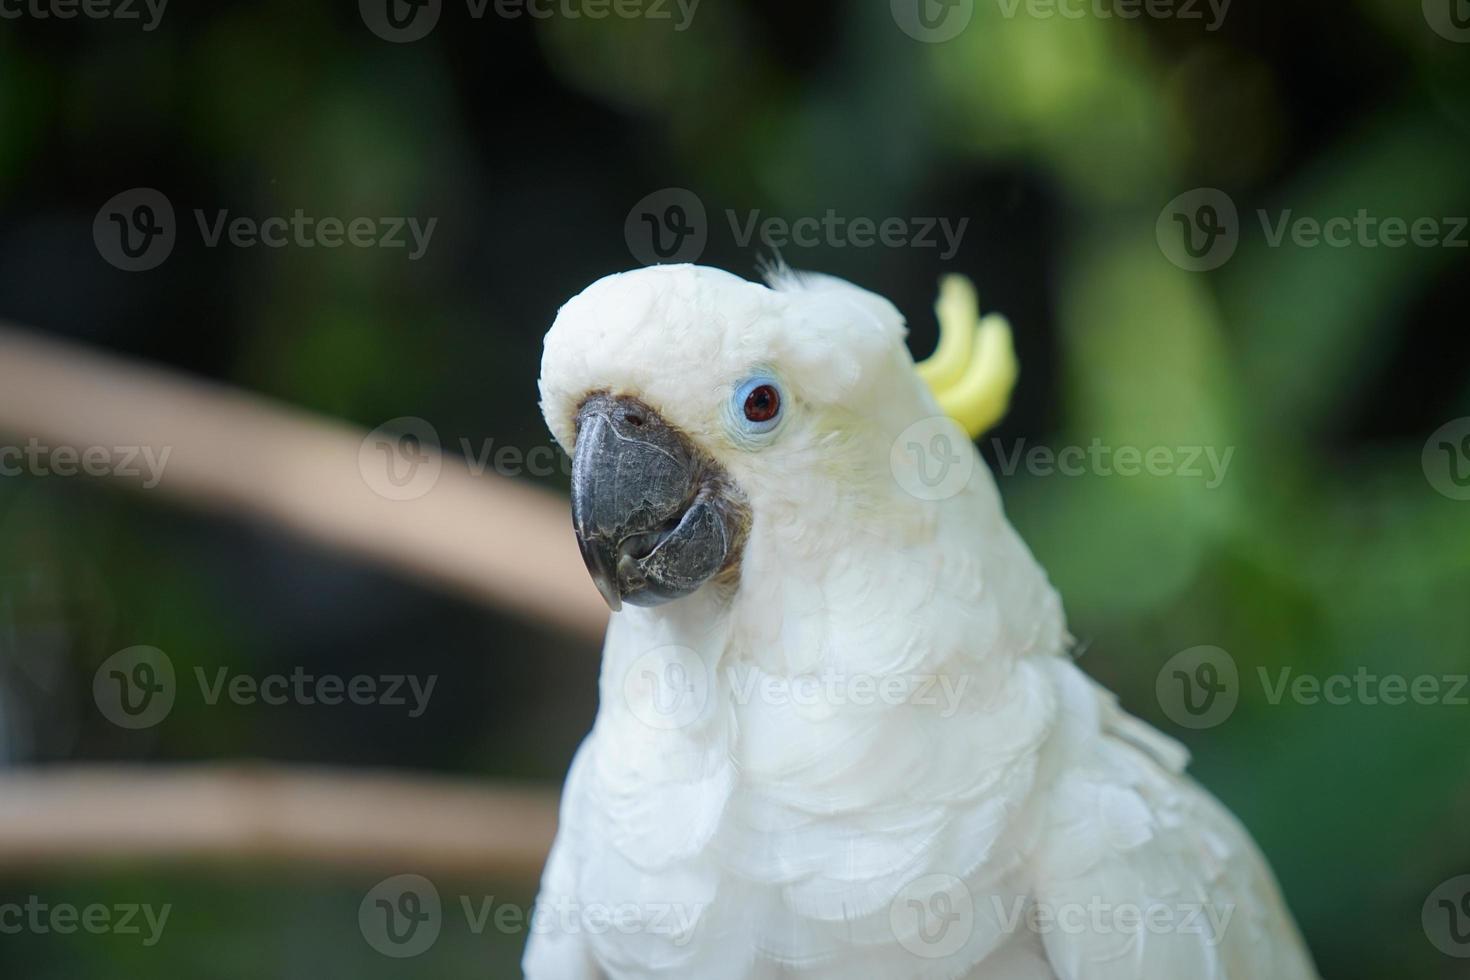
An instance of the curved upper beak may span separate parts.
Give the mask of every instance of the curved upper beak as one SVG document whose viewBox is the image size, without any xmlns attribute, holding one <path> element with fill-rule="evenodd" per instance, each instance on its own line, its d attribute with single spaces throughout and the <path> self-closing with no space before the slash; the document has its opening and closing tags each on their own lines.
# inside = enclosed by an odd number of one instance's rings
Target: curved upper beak
<svg viewBox="0 0 1470 980">
<path fill-rule="evenodd" d="M 631 396 L 591 395 L 578 411 L 571 481 L 573 525 L 585 564 L 606 603 L 616 612 L 624 602 L 650 607 L 690 593 L 736 560 L 745 524 L 743 510 L 718 466 L 654 410 Z"/>
</svg>

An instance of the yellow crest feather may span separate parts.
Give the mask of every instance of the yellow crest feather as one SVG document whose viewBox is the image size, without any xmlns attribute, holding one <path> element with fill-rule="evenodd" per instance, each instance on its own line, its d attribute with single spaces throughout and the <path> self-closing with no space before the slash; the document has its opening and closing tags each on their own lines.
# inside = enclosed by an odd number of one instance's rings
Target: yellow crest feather
<svg viewBox="0 0 1470 980">
<path fill-rule="evenodd" d="M 975 438 L 996 424 L 1005 415 L 1019 370 L 1009 322 L 997 313 L 980 318 L 978 299 L 973 283 L 964 275 L 950 274 L 943 277 L 935 308 L 940 328 L 940 338 L 934 354 L 916 366 L 919 376 L 926 382 L 942 410 Z"/>
</svg>

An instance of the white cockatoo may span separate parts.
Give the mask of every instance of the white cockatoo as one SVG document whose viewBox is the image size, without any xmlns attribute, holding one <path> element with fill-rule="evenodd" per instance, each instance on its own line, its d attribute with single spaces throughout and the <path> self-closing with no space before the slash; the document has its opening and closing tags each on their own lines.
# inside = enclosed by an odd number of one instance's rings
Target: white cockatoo
<svg viewBox="0 0 1470 980">
<path fill-rule="evenodd" d="M 906 349 L 904 319 L 889 301 L 835 278 L 778 270 L 762 285 L 705 266 L 657 266 L 600 279 L 565 305 L 546 337 L 539 389 L 547 425 L 572 458 L 573 526 L 588 568 L 613 612 L 602 657 L 599 713 L 568 774 L 557 838 L 544 874 L 523 967 L 532 980 L 599 978 L 984 978 L 994 980 L 1296 980 L 1317 975 L 1266 863 L 1239 822 L 1185 774 L 1182 747 L 1126 713 L 1073 663 L 1060 597 L 1004 515 L 995 485 L 970 439 L 1002 414 L 1016 370 L 1008 326 L 979 316 L 969 283 L 951 276 L 938 306 L 944 332 L 936 356 L 917 368 Z"/>
</svg>

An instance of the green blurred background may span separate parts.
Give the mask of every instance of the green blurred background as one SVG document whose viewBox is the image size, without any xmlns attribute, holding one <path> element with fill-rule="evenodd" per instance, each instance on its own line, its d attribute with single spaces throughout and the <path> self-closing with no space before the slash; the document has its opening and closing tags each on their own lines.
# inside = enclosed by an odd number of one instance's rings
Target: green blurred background
<svg viewBox="0 0 1470 980">
<path fill-rule="evenodd" d="M 639 263 L 624 231 L 637 204 L 667 187 L 692 190 L 708 214 L 701 261 L 753 276 L 765 246 L 738 240 L 727 216 L 969 219 L 958 250 L 831 241 L 780 250 L 791 265 L 839 274 L 892 298 L 909 318 L 916 357 L 933 349 L 932 297 L 940 273 L 963 270 L 1013 323 L 1023 372 L 1011 414 L 981 445 L 992 464 L 1021 446 L 1210 446 L 1235 450 L 1225 479 L 999 474 L 1011 515 L 1063 593 L 1086 669 L 1195 754 L 1194 772 L 1248 824 L 1272 862 L 1327 978 L 1470 977 L 1425 937 L 1420 906 L 1442 880 L 1470 871 L 1470 706 L 1270 703 L 1256 672 L 1461 674 L 1470 669 L 1470 502 L 1436 491 L 1425 467 L 1426 439 L 1470 410 L 1470 252 L 1462 247 L 1273 244 L 1258 216 L 1444 218 L 1470 214 L 1470 47 L 1464 2 L 1385 0 L 1236 3 L 1216 17 L 1060 16 L 998 0 L 958 4 L 965 27 L 943 43 L 911 36 L 887 3 L 710 0 L 662 18 L 511 17 L 449 1 L 428 37 L 401 45 L 378 38 L 354 3 L 262 1 L 169 7 L 154 30 L 119 20 L 0 18 L 0 319 L 217 380 L 367 427 L 404 415 L 429 420 L 447 445 L 547 446 L 535 402 L 540 340 L 559 304 L 595 278 Z M 409 768 L 555 787 L 595 710 L 596 650 L 546 628 L 486 610 L 261 528 L 92 480 L 0 478 L 0 756 L 6 765 L 255 758 Z M 0 935 L 0 976 L 29 977 L 513 977 L 524 934 L 472 933 L 452 920 L 431 952 L 402 962 L 376 954 L 357 929 L 357 904 L 374 879 L 274 868 L 178 868 L 0 877 L 0 900 L 172 902 L 165 938 L 151 949 L 128 937 Z M 113 729 L 90 704 L 91 674 L 109 654 L 137 643 L 162 647 L 184 668 L 438 673 L 440 685 L 423 719 L 390 710 L 181 706 L 157 729 Z M 205 247 L 190 215 L 195 208 L 249 215 L 437 217 L 429 250 Z M 104 262 L 91 231 L 102 202 L 135 186 L 160 189 L 179 212 L 179 245 L 159 269 L 131 275 Z M 1182 729 L 1159 705 L 1155 678 L 1173 654 L 1203 644 L 1227 649 L 1242 674 L 1239 709 L 1213 729 Z M 1216 269 L 1190 272 L 1170 260 L 1168 204 L 1200 187 L 1221 189 L 1239 210 L 1238 250 Z M 465 880 L 440 891 L 529 902 L 530 882 Z"/>
</svg>

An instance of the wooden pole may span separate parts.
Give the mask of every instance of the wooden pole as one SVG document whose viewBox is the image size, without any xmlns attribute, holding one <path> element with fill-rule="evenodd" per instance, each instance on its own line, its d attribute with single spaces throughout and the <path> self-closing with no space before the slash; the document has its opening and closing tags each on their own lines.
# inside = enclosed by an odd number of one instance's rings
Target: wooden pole
<svg viewBox="0 0 1470 980">
<path fill-rule="evenodd" d="M 204 765 L 183 767 L 65 765 L 0 772 L 0 876 L 71 866 L 95 872 L 99 865 L 170 862 L 263 863 L 379 874 L 417 873 L 432 877 L 507 877 L 530 881 L 539 873 L 556 826 L 556 797 L 550 791 L 489 785 L 463 780 L 385 772 L 353 772 L 265 765 Z"/>
<path fill-rule="evenodd" d="M 508 477 L 472 474 L 461 457 L 423 447 L 423 465 L 438 475 L 420 496 L 391 500 L 399 492 L 376 467 L 388 464 L 362 430 L 238 391 L 104 355 L 74 344 L 41 338 L 0 325 L 0 429 L 23 443 L 34 438 L 45 447 L 73 447 L 79 454 L 94 446 L 114 454 L 120 447 L 149 447 L 157 459 L 168 453 L 155 487 L 135 460 L 136 475 L 115 478 L 188 504 L 266 521 L 288 532 L 593 641 L 599 641 L 609 617 L 577 554 L 566 502 L 558 496 Z"/>
</svg>

